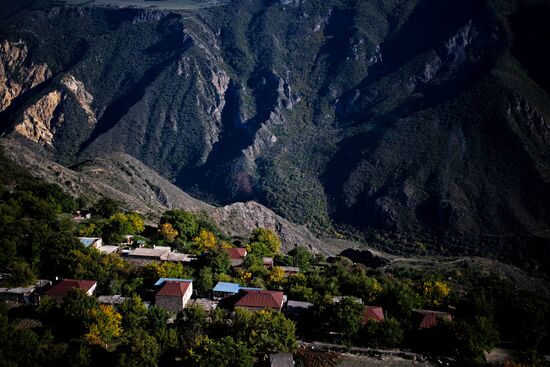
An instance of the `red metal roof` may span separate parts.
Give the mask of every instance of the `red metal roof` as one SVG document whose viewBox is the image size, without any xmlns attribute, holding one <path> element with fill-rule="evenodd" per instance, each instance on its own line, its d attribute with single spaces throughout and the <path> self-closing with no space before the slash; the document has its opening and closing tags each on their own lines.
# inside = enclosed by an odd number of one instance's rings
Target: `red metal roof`
<svg viewBox="0 0 550 367">
<path fill-rule="evenodd" d="M 417 316 L 420 321 L 418 324 L 418 329 L 426 329 L 431 328 L 437 325 L 438 321 L 441 319 L 445 319 L 451 322 L 452 318 L 451 315 L 445 312 L 428 310 L 413 310 L 417 315 Z"/>
<path fill-rule="evenodd" d="M 70 290 L 74 288 L 81 289 L 88 291 L 98 282 L 91 280 L 82 280 L 68 279 L 64 279 L 45 292 L 45 295 L 58 296 L 63 296 L 67 294 Z"/>
<path fill-rule="evenodd" d="M 245 257 L 246 257 L 247 252 L 245 248 L 227 248 L 229 249 L 225 249 L 231 259 L 237 260 L 242 259 Z"/>
<path fill-rule="evenodd" d="M 275 291 L 260 290 L 256 291 L 245 291 L 245 294 L 236 302 L 235 306 L 238 307 L 267 308 L 273 308 L 279 310 L 282 308 L 283 301 L 284 295 L 282 291 Z"/>
<path fill-rule="evenodd" d="M 187 281 L 166 281 L 162 287 L 157 294 L 157 296 L 179 297 L 183 297 L 192 283 L 193 282 Z"/>
<path fill-rule="evenodd" d="M 376 306 L 365 306 L 364 310 L 363 319 L 363 323 L 365 324 L 369 321 L 373 320 L 374 321 L 384 321 L 384 315 L 382 307 Z"/>
</svg>

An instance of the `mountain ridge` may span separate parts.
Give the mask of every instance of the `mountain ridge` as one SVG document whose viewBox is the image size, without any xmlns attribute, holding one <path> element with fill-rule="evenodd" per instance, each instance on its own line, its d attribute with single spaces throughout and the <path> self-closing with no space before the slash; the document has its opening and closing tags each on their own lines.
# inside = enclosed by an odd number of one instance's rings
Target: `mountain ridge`
<svg viewBox="0 0 550 367">
<path fill-rule="evenodd" d="M 20 15 L 8 17 L 0 39 L 13 46 L 21 40 L 32 54 L 22 65 L 47 65 L 52 76 L 44 87 L 1 116 L 3 131 L 9 134 L 44 96 L 62 96 L 39 125 L 54 127 L 47 149 L 58 162 L 69 166 L 111 152 L 124 151 L 194 196 L 218 205 L 253 199 L 293 222 L 305 225 L 317 233 L 341 231 L 377 242 L 378 233 L 393 233 L 392 246 L 409 247 L 409 239 L 420 239 L 436 248 L 442 244 L 459 250 L 515 253 L 517 246 L 542 249 L 550 238 L 550 137 L 550 100 L 542 62 L 534 61 L 541 43 L 550 39 L 540 14 L 550 14 L 550 7 L 542 1 L 489 0 L 460 2 L 425 0 L 391 1 L 235 1 L 227 5 L 189 12 L 73 7 L 26 10 L 27 20 Z M 45 46 L 63 37 L 63 51 Z M 20 32 L 25 26 L 42 35 L 38 38 Z M 5 80 L 17 80 L 7 67 Z M 47 30 L 54 24 L 59 26 L 54 33 Z M 98 122 L 89 123 L 91 111 Z"/>
</svg>

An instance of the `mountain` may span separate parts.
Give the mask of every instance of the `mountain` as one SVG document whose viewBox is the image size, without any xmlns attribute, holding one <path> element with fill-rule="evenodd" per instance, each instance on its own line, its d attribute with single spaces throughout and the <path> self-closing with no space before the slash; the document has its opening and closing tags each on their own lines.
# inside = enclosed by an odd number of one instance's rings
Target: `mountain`
<svg viewBox="0 0 550 367">
<path fill-rule="evenodd" d="M 170 0 L 153 8 L 123 8 L 95 5 L 74 6 L 75 1 L 7 0 L 0 7 L 0 123 L 4 136 L 23 135 L 31 144 L 27 146 L 65 166 L 85 166 L 103 156 L 125 152 L 196 198 L 220 206 L 248 200 L 258 202 L 291 221 L 325 235 L 337 231 L 409 250 L 429 246 L 467 252 L 486 250 L 494 254 L 536 251 L 548 253 L 550 230 L 550 80 L 545 68 L 550 58 L 542 51 L 550 39 L 548 20 L 550 8 L 546 1 L 494 0 L 277 0 L 236 0 L 183 11 Z"/>
<path fill-rule="evenodd" d="M 149 222 L 158 223 L 159 218 L 166 210 L 180 208 L 197 213 L 206 214 L 225 233 L 234 238 L 246 239 L 254 229 L 260 227 L 270 229 L 279 235 L 284 252 L 292 250 L 297 244 L 307 247 L 311 252 L 333 255 L 338 251 L 339 246 L 325 246 L 307 228 L 291 223 L 267 208 L 255 202 L 237 203 L 221 207 L 216 207 L 200 201 L 190 196 L 129 155 L 122 153 L 107 154 L 100 157 L 85 161 L 75 166 L 68 168 L 46 159 L 41 155 L 35 153 L 18 139 L 1 139 L 0 144 L 4 151 L 0 159 L 8 159 L 25 173 L 29 172 L 47 182 L 57 184 L 74 197 L 81 197 L 95 201 L 105 196 L 117 201 L 126 209 L 141 212 Z"/>
</svg>

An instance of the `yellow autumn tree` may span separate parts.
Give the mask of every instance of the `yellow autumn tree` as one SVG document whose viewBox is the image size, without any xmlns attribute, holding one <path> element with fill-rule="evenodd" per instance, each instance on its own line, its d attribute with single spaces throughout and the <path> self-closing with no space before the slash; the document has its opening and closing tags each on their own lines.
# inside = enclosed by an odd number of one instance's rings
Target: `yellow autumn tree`
<svg viewBox="0 0 550 367">
<path fill-rule="evenodd" d="M 179 234 L 177 230 L 173 227 L 171 223 L 163 223 L 158 230 L 158 232 L 165 240 L 169 242 L 173 242 Z"/>
<path fill-rule="evenodd" d="M 88 331 L 84 338 L 90 343 L 102 345 L 107 348 L 117 338 L 121 336 L 123 331 L 122 326 L 122 317 L 112 306 L 106 305 L 100 305 L 99 308 L 95 308 L 90 311 L 90 323 L 87 325 Z"/>
<path fill-rule="evenodd" d="M 269 272 L 267 277 L 267 281 L 270 283 L 271 287 L 277 288 L 283 285 L 285 281 L 285 274 L 284 269 L 278 266 L 273 266 L 275 267 L 271 268 Z"/>
<path fill-rule="evenodd" d="M 429 306 L 435 307 L 439 307 L 445 304 L 449 299 L 451 292 L 451 288 L 446 282 L 442 281 L 424 281 L 422 285 L 422 293 L 424 301 Z"/>
<path fill-rule="evenodd" d="M 193 239 L 193 241 L 196 245 L 197 246 L 197 250 L 202 253 L 205 252 L 209 251 L 215 248 L 217 243 L 215 235 L 211 232 L 205 229 L 201 229 L 198 236 Z"/>
</svg>

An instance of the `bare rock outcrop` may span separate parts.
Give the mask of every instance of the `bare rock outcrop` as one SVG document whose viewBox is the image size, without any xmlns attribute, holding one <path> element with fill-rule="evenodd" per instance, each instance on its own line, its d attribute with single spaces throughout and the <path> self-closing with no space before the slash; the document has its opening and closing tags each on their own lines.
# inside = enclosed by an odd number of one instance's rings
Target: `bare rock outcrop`
<svg viewBox="0 0 550 367">
<path fill-rule="evenodd" d="M 51 77 L 52 73 L 46 64 L 36 64 L 30 61 L 28 48 L 24 42 L 11 42 L 5 39 L 0 45 L 0 112 L 5 110 L 12 102 L 17 97 Z"/>
</svg>

